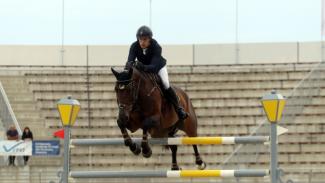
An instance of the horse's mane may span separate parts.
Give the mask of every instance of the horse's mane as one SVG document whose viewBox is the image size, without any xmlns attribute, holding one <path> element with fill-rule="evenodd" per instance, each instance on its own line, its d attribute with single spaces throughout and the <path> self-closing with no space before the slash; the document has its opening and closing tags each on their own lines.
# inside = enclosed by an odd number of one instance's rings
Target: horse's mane
<svg viewBox="0 0 325 183">
<path fill-rule="evenodd" d="M 143 71 L 136 69 L 138 68 L 132 67 L 133 72 L 132 77 L 134 79 L 133 77 L 135 76 L 139 76 L 140 78 L 145 80 L 148 79 L 148 75 L 150 75 L 153 73 L 147 73 Z"/>
<path fill-rule="evenodd" d="M 158 74 L 146 72 L 139 70 L 134 67 L 132 67 L 133 70 L 132 77 L 134 79 L 133 77 L 135 76 L 139 76 L 140 78 L 144 80 L 148 80 L 152 83 L 154 87 L 157 87 L 160 91 L 162 93 L 160 86 L 161 86 L 161 81 L 159 76 L 158 75 Z"/>
<path fill-rule="evenodd" d="M 134 67 L 132 67 L 133 71 L 132 77 L 138 75 L 140 77 L 142 77 L 140 78 L 144 80 L 148 80 L 148 79 L 152 81 L 153 82 L 155 81 L 156 84 L 159 84 L 160 80 L 159 76 L 157 74 L 153 73 L 146 72 L 139 70 Z"/>
</svg>

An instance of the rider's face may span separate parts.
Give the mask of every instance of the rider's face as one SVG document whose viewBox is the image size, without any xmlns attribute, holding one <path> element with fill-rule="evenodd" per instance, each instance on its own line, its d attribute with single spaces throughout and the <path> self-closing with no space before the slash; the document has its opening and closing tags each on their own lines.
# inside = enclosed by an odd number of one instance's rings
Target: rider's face
<svg viewBox="0 0 325 183">
<path fill-rule="evenodd" d="M 137 40 L 139 40 L 140 47 L 143 49 L 148 48 L 150 44 L 150 38 L 146 36 L 145 37 L 141 37 Z"/>
</svg>

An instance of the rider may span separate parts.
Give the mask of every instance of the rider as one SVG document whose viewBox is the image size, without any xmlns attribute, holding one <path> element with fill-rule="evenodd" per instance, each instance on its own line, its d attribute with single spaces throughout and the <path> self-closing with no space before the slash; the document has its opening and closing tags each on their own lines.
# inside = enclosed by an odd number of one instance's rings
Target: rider
<svg viewBox="0 0 325 183">
<path fill-rule="evenodd" d="M 164 92 L 166 97 L 172 104 L 177 114 L 179 119 L 182 120 L 186 119 L 188 115 L 181 106 L 175 91 L 170 85 L 168 75 L 166 64 L 166 60 L 161 56 L 162 49 L 156 40 L 152 38 L 153 34 L 150 28 L 146 26 L 141 26 L 137 31 L 136 36 L 137 40 L 131 46 L 129 52 L 128 60 L 125 67 L 128 70 L 131 66 L 131 65 L 135 63 L 135 67 L 138 69 L 146 72 L 155 73 L 160 77 L 164 88 Z M 137 58 L 138 62 L 134 62 Z"/>
</svg>

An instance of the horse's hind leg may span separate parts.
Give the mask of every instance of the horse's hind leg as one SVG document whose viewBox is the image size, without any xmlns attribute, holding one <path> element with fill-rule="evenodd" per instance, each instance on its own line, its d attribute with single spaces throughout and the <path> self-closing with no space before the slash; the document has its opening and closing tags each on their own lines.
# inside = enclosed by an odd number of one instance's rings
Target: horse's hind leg
<svg viewBox="0 0 325 183">
<path fill-rule="evenodd" d="M 193 145 L 193 147 L 195 158 L 195 162 L 198 168 L 198 169 L 202 170 L 206 168 L 206 163 L 202 160 L 200 155 L 198 149 L 197 145 Z M 185 133 L 186 131 L 186 134 L 190 137 L 197 137 L 197 133 L 196 124 L 195 125 L 188 123 L 187 124 L 188 125 L 187 127 Z M 193 122 L 192 120 L 191 122 Z"/>
<path fill-rule="evenodd" d="M 171 170 L 180 170 L 180 169 L 177 163 L 177 146 L 175 145 L 169 145 L 170 150 L 171 148 L 172 154 L 172 166 Z"/>
<path fill-rule="evenodd" d="M 195 153 L 195 157 L 196 161 L 195 162 L 198 167 L 198 169 L 203 170 L 206 168 L 206 163 L 204 162 L 203 161 L 200 156 L 197 146 L 198 145 L 193 145 L 194 153 Z"/>
<path fill-rule="evenodd" d="M 118 118 L 117 122 L 123 136 L 125 146 L 128 146 L 129 148 L 133 153 L 133 154 L 138 155 L 140 154 L 141 150 L 140 146 L 133 141 L 129 135 L 125 127 L 124 123 L 120 120 Z"/>
</svg>

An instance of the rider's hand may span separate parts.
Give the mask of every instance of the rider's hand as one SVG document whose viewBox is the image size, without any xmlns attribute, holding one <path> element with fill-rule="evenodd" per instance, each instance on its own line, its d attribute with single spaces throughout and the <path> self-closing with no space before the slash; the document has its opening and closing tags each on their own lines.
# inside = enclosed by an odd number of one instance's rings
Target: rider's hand
<svg viewBox="0 0 325 183">
<path fill-rule="evenodd" d="M 125 66 L 124 70 L 130 70 L 134 64 L 134 61 L 128 61 Z"/>
<path fill-rule="evenodd" d="M 144 65 L 144 64 L 138 61 L 136 61 L 135 64 L 135 68 L 139 70 L 143 71 L 145 66 Z"/>
</svg>

